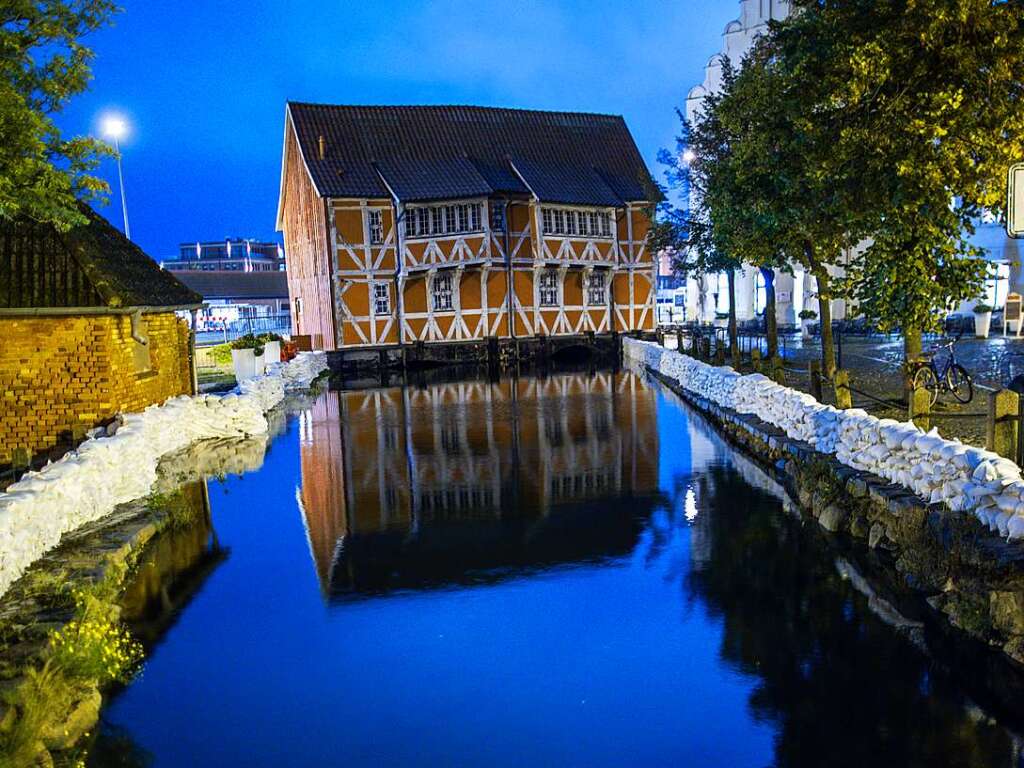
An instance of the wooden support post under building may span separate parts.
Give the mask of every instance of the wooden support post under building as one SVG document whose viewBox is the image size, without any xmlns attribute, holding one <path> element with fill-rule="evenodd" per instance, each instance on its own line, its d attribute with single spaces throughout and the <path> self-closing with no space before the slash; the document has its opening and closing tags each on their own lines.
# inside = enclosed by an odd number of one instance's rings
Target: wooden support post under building
<svg viewBox="0 0 1024 768">
<path fill-rule="evenodd" d="M 931 402 L 931 393 L 926 387 L 919 387 L 910 389 L 908 400 L 908 417 L 912 421 L 921 429 L 926 430 L 930 429 L 930 421 L 929 417 Z"/>
<path fill-rule="evenodd" d="M 986 437 L 986 448 L 1006 458 L 1015 459 L 1017 452 L 1017 434 L 1019 427 L 1017 422 L 1020 397 L 1017 393 L 1006 389 L 988 393 L 988 407 Z"/>
<path fill-rule="evenodd" d="M 838 369 L 833 378 L 833 384 L 835 395 L 836 407 L 843 410 L 852 408 L 852 396 L 849 379 L 849 372 L 843 369 Z"/>
<path fill-rule="evenodd" d="M 820 360 L 813 360 L 809 362 L 810 391 L 812 396 L 820 402 L 822 401 L 823 393 L 821 369 L 821 364 Z"/>
</svg>

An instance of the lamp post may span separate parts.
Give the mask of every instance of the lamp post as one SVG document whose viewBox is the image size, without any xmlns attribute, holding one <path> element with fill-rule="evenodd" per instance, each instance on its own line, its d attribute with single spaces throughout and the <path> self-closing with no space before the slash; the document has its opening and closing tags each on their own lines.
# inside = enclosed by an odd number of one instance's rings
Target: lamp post
<svg viewBox="0 0 1024 768">
<path fill-rule="evenodd" d="M 130 231 L 128 217 L 122 166 L 122 157 L 119 147 L 119 140 L 124 137 L 127 132 L 127 124 L 124 119 L 110 115 L 103 121 L 103 133 L 113 141 L 117 161 L 119 185 L 123 215 L 125 236 L 130 240 Z"/>
</svg>

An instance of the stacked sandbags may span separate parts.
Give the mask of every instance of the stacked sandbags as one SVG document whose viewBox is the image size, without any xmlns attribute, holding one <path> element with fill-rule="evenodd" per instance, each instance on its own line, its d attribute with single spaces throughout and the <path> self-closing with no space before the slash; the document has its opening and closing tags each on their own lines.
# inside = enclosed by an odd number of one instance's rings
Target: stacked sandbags
<svg viewBox="0 0 1024 768">
<path fill-rule="evenodd" d="M 240 394 L 180 396 L 120 418 L 107 436 L 96 435 L 65 456 L 36 472 L 30 472 L 0 495 L 0 595 L 40 556 L 57 544 L 63 534 L 111 512 L 117 505 L 148 494 L 155 483 L 159 459 L 196 441 L 214 438 L 240 438 L 264 434 L 268 424 L 263 412 L 282 400 L 287 383 L 310 382 L 327 366 L 323 353 L 302 353 L 294 360 L 245 383 Z"/>
<path fill-rule="evenodd" d="M 810 395 L 780 385 L 761 374 L 741 376 L 728 367 L 715 367 L 650 343 L 627 339 L 624 348 L 626 360 L 643 363 L 676 381 L 687 391 L 744 414 L 753 414 L 783 430 L 791 438 L 807 442 L 823 453 L 833 453 L 842 464 L 872 473 L 907 488 L 930 503 L 943 503 L 954 511 L 972 513 L 991 530 L 1011 539 L 1024 538 L 1024 485 L 1018 465 L 994 453 L 940 437 L 936 429 L 926 433 L 912 423 L 874 417 L 859 409 L 838 410 L 818 402 Z"/>
</svg>

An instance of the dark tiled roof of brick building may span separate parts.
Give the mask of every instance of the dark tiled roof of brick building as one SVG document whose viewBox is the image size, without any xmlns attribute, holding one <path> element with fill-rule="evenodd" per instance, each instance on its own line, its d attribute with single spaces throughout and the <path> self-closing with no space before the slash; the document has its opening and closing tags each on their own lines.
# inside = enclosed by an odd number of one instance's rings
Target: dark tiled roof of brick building
<svg viewBox="0 0 1024 768">
<path fill-rule="evenodd" d="M 288 299 L 287 274 L 282 271 L 258 271 L 252 272 L 230 271 L 209 271 L 191 270 L 172 273 L 184 284 L 208 300 L 215 299 Z"/>
<path fill-rule="evenodd" d="M 571 204 L 610 205 L 658 199 L 658 192 L 622 116 L 460 106 L 410 106 L 388 107 L 322 105 L 290 102 L 288 108 L 309 171 L 321 197 L 389 197 L 389 188 L 404 202 L 449 199 L 501 193 L 535 194 L 544 202 Z M 323 137 L 324 155 L 320 158 L 320 137 Z"/>
<path fill-rule="evenodd" d="M 81 203 L 79 207 L 88 222 L 65 233 L 58 232 L 52 225 L 20 220 L 0 220 L 0 307 L 16 308 L 95 307 L 127 308 L 132 307 L 194 307 L 202 304 L 202 297 L 180 282 L 88 205 Z"/>
</svg>

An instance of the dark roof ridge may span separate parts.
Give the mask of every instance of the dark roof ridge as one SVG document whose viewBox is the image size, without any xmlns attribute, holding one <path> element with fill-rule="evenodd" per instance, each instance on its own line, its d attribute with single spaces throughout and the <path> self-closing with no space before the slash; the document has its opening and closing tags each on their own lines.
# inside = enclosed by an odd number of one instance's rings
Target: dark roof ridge
<svg viewBox="0 0 1024 768">
<path fill-rule="evenodd" d="M 288 100 L 286 105 L 293 106 L 311 107 L 337 109 L 403 109 L 416 110 L 439 109 L 465 109 L 487 111 L 498 111 L 570 116 L 603 117 L 624 120 L 624 115 L 616 113 L 575 110 L 557 110 L 522 107 L 513 107 L 458 103 L 434 104 L 341 104 L 322 102 L 313 102 L 294 100 Z"/>
</svg>

